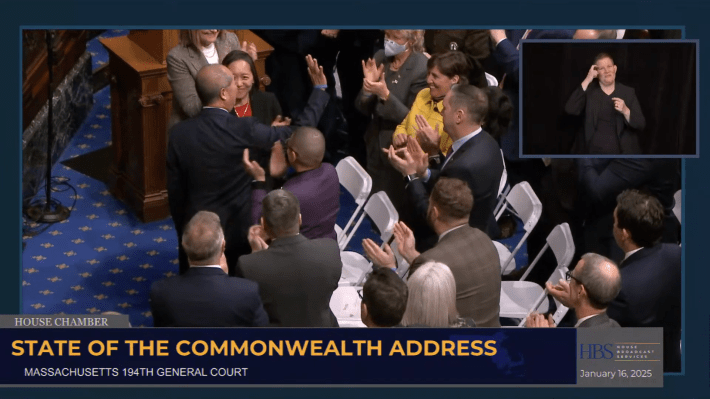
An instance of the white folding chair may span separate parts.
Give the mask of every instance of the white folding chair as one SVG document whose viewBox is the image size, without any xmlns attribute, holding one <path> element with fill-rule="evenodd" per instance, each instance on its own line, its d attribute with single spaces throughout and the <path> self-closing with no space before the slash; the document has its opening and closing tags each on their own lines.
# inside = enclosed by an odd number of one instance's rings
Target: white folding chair
<svg viewBox="0 0 710 399">
<path fill-rule="evenodd" d="M 331 310 L 336 317 L 340 327 L 366 327 L 361 320 L 361 300 L 358 291 L 362 289 L 358 287 L 338 287 L 332 294 L 329 304 Z"/>
<path fill-rule="evenodd" d="M 672 210 L 677 219 L 679 223 L 682 223 L 682 218 L 681 220 L 682 214 L 681 210 L 682 200 L 682 194 L 681 190 L 678 190 L 674 195 L 674 205 Z"/>
<path fill-rule="evenodd" d="M 357 207 L 342 230 L 338 225 L 335 226 L 338 239 L 339 248 L 343 250 L 351 239 L 355 229 L 351 229 L 353 223 L 361 211 L 366 202 L 372 188 L 372 179 L 353 157 L 349 156 L 340 161 L 336 166 L 336 169 L 340 183 L 353 197 L 357 205 Z"/>
<path fill-rule="evenodd" d="M 492 75 L 486 72 L 484 72 L 489 87 L 497 87 L 499 83 L 498 82 L 496 78 Z"/>
<path fill-rule="evenodd" d="M 569 309 L 556 299 L 553 297 L 556 307 L 555 313 L 552 316 L 554 323 L 558 325 Z M 545 299 L 549 293 L 546 287 L 543 291 L 543 295 L 539 296 L 530 312 L 522 319 L 518 325 L 518 327 L 525 327 L 526 319 L 532 312 L 539 311 L 539 307 Z M 569 268 L 565 267 L 564 268 L 556 269 L 548 280 L 553 284 L 557 284 L 560 279 L 565 279 Z"/>
<path fill-rule="evenodd" d="M 537 263 L 543 254 L 548 248 L 552 249 L 558 264 L 548 280 L 556 285 L 560 277 L 564 278 L 563 270 L 569 267 L 575 252 L 575 248 L 570 229 L 568 223 L 563 223 L 554 228 L 547 238 L 547 242 L 523 276 L 520 281 L 501 281 L 500 317 L 517 318 L 525 318 L 531 311 L 536 310 L 542 313 L 547 312 L 549 305 L 546 292 L 541 286 L 536 283 L 523 280 Z"/>
<path fill-rule="evenodd" d="M 372 195 L 365 205 L 364 211 L 358 219 L 353 229 L 353 234 L 359 227 L 367 214 L 380 232 L 380 238 L 382 241 L 382 246 L 389 241 L 393 234 L 394 225 L 398 221 L 399 217 L 396 210 L 385 192 L 381 191 Z M 352 251 L 341 251 L 341 260 L 343 264 L 343 269 L 340 285 L 357 285 L 362 284 L 367 273 L 370 269 L 372 265 L 363 255 Z"/>
<path fill-rule="evenodd" d="M 501 155 L 503 159 L 503 164 L 504 168 L 502 173 L 497 196 L 498 201 L 494 209 L 494 215 L 497 215 L 501 207 L 503 206 L 505 198 L 510 190 L 510 185 L 507 184 L 507 169 L 505 164 L 505 160 L 502 149 L 501 151 Z"/>
<path fill-rule="evenodd" d="M 525 233 L 511 253 L 507 254 L 507 248 L 503 247 L 504 251 L 499 248 L 499 255 L 503 255 L 501 258 L 501 273 L 504 274 L 515 269 L 510 267 L 515 255 L 520 249 L 539 220 L 542 212 L 542 204 L 528 183 L 524 181 L 514 186 L 505 198 L 504 205 L 499 211 L 495 218 L 498 220 L 506 209 L 510 209 L 523 223 Z"/>
</svg>

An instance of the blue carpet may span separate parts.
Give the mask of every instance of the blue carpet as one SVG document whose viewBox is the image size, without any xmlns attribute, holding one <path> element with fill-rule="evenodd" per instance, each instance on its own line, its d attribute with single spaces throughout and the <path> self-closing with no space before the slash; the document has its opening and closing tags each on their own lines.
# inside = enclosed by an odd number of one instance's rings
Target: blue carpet
<svg viewBox="0 0 710 399">
<path fill-rule="evenodd" d="M 97 37 L 87 42 L 87 50 L 90 54 L 92 58 L 92 71 L 93 71 L 108 63 L 108 51 L 99 43 L 98 39 L 103 38 L 111 38 L 116 37 L 125 36 L 130 32 L 127 30 L 107 30 Z"/>
</svg>

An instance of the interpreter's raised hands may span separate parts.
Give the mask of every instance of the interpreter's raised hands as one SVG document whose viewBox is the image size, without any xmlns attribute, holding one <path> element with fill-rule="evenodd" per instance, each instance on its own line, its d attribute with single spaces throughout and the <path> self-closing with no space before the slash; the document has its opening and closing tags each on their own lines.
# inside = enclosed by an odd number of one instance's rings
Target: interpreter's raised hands
<svg viewBox="0 0 710 399">
<path fill-rule="evenodd" d="M 612 100 L 614 104 L 614 108 L 616 111 L 621 113 L 625 115 L 630 114 L 630 110 L 626 105 L 624 100 L 620 98 L 616 97 L 615 96 Z"/>
<path fill-rule="evenodd" d="M 391 249 L 388 244 L 384 244 L 384 249 L 379 246 L 373 241 L 370 239 L 363 239 L 362 245 L 366 255 L 375 265 L 392 269 L 396 268 L 396 259 Z"/>
<path fill-rule="evenodd" d="M 435 155 L 439 152 L 439 148 L 441 137 L 438 131 L 439 129 L 439 124 L 437 123 L 433 129 L 423 115 L 416 115 L 415 118 L 416 125 L 415 130 L 417 139 L 421 145 L 423 150 L 430 155 Z"/>
<path fill-rule="evenodd" d="M 245 170 L 254 180 L 259 181 L 265 181 L 265 172 L 263 168 L 255 161 L 250 161 L 249 156 L 249 150 L 248 148 L 244 150 L 243 157 L 243 163 Z"/>
<path fill-rule="evenodd" d="M 280 141 L 276 141 L 272 147 L 271 151 L 270 162 L 269 167 L 271 176 L 279 178 L 285 175 L 287 171 L 289 164 L 282 144 Z"/>
<path fill-rule="evenodd" d="M 308 72 L 311 80 L 314 86 L 325 85 L 327 84 L 327 80 L 323 70 L 323 67 L 318 65 L 317 59 L 313 58 L 310 54 L 306 56 L 306 60 L 308 68 Z"/>
</svg>

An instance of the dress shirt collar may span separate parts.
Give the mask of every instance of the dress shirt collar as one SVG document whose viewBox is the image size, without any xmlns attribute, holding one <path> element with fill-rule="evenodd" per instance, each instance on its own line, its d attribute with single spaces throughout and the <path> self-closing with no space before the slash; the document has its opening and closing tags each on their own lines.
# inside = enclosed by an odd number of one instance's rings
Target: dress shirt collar
<svg viewBox="0 0 710 399">
<path fill-rule="evenodd" d="M 624 261 L 630 257 L 632 255 L 640 250 L 644 248 L 645 247 L 640 247 L 636 249 L 625 253 Z"/>
<path fill-rule="evenodd" d="M 466 223 L 465 223 L 458 226 L 452 228 L 442 233 L 439 237 L 439 241 L 441 241 L 442 240 L 444 236 L 453 231 L 467 225 Z"/>
<path fill-rule="evenodd" d="M 452 154 L 456 151 L 464 144 L 469 140 L 474 137 L 482 131 L 482 127 L 479 127 L 478 129 L 463 137 L 457 140 L 452 143 Z"/>
<path fill-rule="evenodd" d="M 578 320 L 574 327 L 576 328 L 579 327 L 580 324 L 589 319 L 596 316 L 600 315 L 602 313 L 597 313 L 599 314 L 595 314 L 584 317 Z"/>
<path fill-rule="evenodd" d="M 196 268 L 220 268 L 221 270 L 221 265 L 192 265 L 189 267 Z"/>
</svg>

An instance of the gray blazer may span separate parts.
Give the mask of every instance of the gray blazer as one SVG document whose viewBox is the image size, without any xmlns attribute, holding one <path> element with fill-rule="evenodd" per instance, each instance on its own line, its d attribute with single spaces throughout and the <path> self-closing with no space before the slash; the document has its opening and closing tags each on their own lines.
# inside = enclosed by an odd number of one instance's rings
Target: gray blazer
<svg viewBox="0 0 710 399">
<path fill-rule="evenodd" d="M 477 327 L 500 327 L 499 315 L 500 311 L 501 272 L 499 255 L 490 238 L 481 230 L 466 225 L 448 233 L 437 243 L 435 247 L 423 253 L 412 262 L 410 273 L 416 273 L 416 269 L 427 261 L 436 261 L 447 265 L 451 270 L 456 282 L 457 309 L 461 317 L 469 317 L 473 319 Z"/>
<path fill-rule="evenodd" d="M 611 328 L 620 327 L 619 323 L 609 317 L 605 311 L 588 319 L 581 323 L 578 327 L 583 328 L 591 327 L 592 328 Z"/>
<path fill-rule="evenodd" d="M 173 108 L 169 122 L 168 129 L 178 122 L 199 114 L 202 108 L 202 104 L 197 94 L 195 84 L 195 78 L 198 71 L 209 63 L 202 52 L 192 46 L 178 45 L 170 50 L 167 56 L 167 76 L 173 90 Z M 218 54 L 220 64 L 228 53 L 234 50 L 240 50 L 240 45 L 237 36 L 231 32 L 227 32 L 223 38 L 218 38 L 215 44 Z"/>
</svg>

